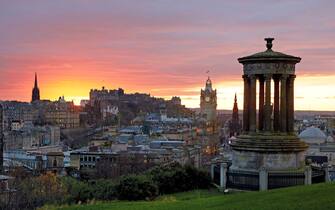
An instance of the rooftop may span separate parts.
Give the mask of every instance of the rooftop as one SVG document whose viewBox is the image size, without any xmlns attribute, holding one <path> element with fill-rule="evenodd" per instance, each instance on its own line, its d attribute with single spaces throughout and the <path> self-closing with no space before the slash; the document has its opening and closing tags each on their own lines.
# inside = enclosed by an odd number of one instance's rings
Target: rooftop
<svg viewBox="0 0 335 210">
<path fill-rule="evenodd" d="M 283 61 L 287 62 L 296 63 L 300 62 L 301 58 L 299 57 L 294 56 L 285 54 L 280 52 L 273 51 L 272 48 L 273 45 L 272 42 L 275 39 L 273 38 L 265 38 L 266 43 L 267 42 L 266 46 L 267 48 L 265 51 L 256 53 L 252 55 L 239 58 L 238 61 L 243 64 L 246 63 L 268 62 L 275 61 Z"/>
</svg>

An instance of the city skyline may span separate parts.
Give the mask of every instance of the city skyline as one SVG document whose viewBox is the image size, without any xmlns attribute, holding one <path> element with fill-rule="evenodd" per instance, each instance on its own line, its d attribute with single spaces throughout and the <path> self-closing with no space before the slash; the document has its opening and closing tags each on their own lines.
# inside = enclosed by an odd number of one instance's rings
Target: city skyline
<svg viewBox="0 0 335 210">
<path fill-rule="evenodd" d="M 73 1 L 60 4 L 53 1 L 30 1 L 36 3 L 11 1 L 0 6 L 0 31 L 2 35 L 0 42 L 0 100 L 13 100 L 30 101 L 33 85 L 34 73 L 37 72 L 41 99 L 56 99 L 62 95 L 78 104 L 80 99 L 88 98 L 89 90 L 104 86 L 109 89 L 121 87 L 127 92 L 144 92 L 159 97 L 169 98 L 176 95 L 181 97 L 182 103 L 189 107 L 200 107 L 200 89 L 204 87 L 207 76 L 206 71 L 210 70 L 209 74 L 218 93 L 218 109 L 232 109 L 234 94 L 237 93 L 239 108 L 243 103 L 243 81 L 241 77 L 241 66 L 237 61 L 238 57 L 266 50 L 262 38 L 270 36 L 275 37 L 273 50 L 284 52 L 302 57 L 301 63 L 297 65 L 296 73 L 295 110 L 335 110 L 335 95 L 331 90 L 335 90 L 335 45 L 332 39 L 335 34 L 333 7 L 334 1 L 307 1 L 301 2 L 283 1 L 266 4 L 263 0 L 251 3 L 240 1 L 225 3 L 218 1 L 203 2 L 194 0 L 192 4 L 178 1 L 174 4 L 163 1 L 145 1 L 140 5 L 125 1 L 93 1 Z"/>
</svg>

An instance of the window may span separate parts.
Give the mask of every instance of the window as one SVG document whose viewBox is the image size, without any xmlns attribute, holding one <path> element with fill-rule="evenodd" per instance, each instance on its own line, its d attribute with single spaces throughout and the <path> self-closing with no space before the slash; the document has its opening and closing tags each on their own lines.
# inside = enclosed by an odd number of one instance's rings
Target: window
<svg viewBox="0 0 335 210">
<path fill-rule="evenodd" d="M 53 161 L 53 167 L 57 167 L 57 162 L 56 157 Z"/>
</svg>

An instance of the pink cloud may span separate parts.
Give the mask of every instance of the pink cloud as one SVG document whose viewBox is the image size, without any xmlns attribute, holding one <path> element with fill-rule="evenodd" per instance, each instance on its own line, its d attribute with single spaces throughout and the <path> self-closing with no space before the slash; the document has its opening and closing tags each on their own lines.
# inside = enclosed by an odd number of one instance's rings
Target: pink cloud
<svg viewBox="0 0 335 210">
<path fill-rule="evenodd" d="M 166 96 L 173 93 L 188 96 L 198 94 L 187 89 L 202 86 L 207 70 L 211 70 L 211 76 L 219 83 L 241 80 L 242 68 L 236 59 L 265 49 L 263 38 L 267 36 L 275 36 L 274 49 L 302 57 L 302 62 L 297 67 L 297 75 L 320 75 L 335 74 L 335 45 L 333 41 L 335 34 L 333 22 L 335 16 L 332 11 L 333 2 L 323 3 L 312 1 L 303 2 L 277 1 L 267 4 L 262 1 L 250 3 L 243 1 L 226 2 L 220 1 L 195 1 L 191 4 L 186 2 L 146 1 L 136 5 L 131 1 L 73 1 L 61 0 L 57 1 L 35 0 L 35 4 L 14 0 L 0 3 L 0 32 L 2 36 L 0 42 L 0 99 L 12 99 L 29 100 L 34 72 L 38 72 L 41 86 L 46 92 L 50 89 L 54 90 L 64 81 L 80 81 L 86 84 L 85 88 L 89 91 L 88 84 L 97 87 L 104 85 L 111 87 L 122 87 L 131 91 L 150 92 L 155 88 L 154 95 Z"/>
</svg>

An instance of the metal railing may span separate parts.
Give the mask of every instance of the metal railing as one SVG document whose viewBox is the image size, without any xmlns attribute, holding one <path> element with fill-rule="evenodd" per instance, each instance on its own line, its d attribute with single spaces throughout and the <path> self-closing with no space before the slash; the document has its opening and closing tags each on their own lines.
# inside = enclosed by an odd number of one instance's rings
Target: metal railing
<svg viewBox="0 0 335 210">
<path fill-rule="evenodd" d="M 312 184 L 325 182 L 325 173 L 324 169 L 323 169 L 320 167 L 312 167 Z"/>
<path fill-rule="evenodd" d="M 259 190 L 259 174 L 258 172 L 254 172 L 236 171 L 229 171 L 227 174 L 227 187 L 232 188 L 240 189 L 245 190 Z"/>
<path fill-rule="evenodd" d="M 269 172 L 268 175 L 268 189 L 272 189 L 286 187 L 300 185 L 304 185 L 305 181 L 305 174 L 302 172 L 291 172 L 287 173 L 279 172 Z"/>
</svg>

